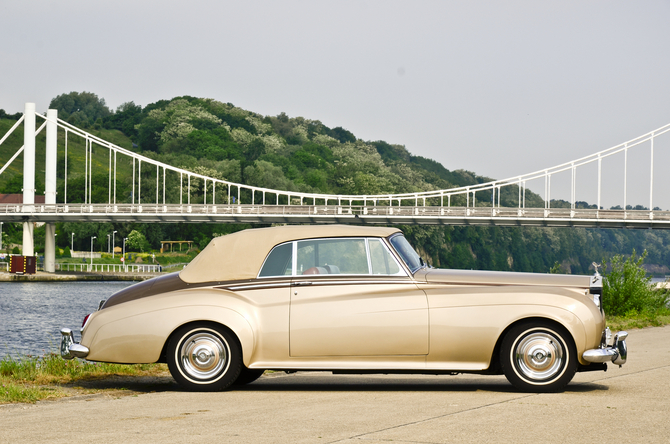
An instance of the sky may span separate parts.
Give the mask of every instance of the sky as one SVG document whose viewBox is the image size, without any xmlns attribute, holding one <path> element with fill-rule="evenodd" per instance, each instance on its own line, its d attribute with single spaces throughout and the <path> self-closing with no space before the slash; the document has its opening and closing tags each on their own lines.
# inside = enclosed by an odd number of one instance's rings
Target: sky
<svg viewBox="0 0 670 444">
<path fill-rule="evenodd" d="M 129 1 L 99 2 L 66 0 L 25 2 L 0 0 L 1 62 L 0 108 L 12 113 L 22 111 L 26 102 L 35 102 L 37 110 L 44 112 L 55 96 L 73 91 L 90 91 L 105 99 L 112 110 L 128 100 L 140 105 L 184 95 L 216 99 L 264 115 L 286 114 L 317 120 L 330 127 L 343 126 L 362 140 L 380 140 L 405 146 L 410 153 L 434 159 L 450 170 L 465 169 L 497 180 L 536 171 L 606 149 L 670 123 L 670 4 L 667 0 L 493 1 L 295 1 Z M 628 203 L 649 205 L 651 167 L 649 143 L 630 150 L 626 192 Z M 670 133 L 655 139 L 653 205 L 670 210 L 670 180 L 663 172 L 670 159 Z M 603 206 L 623 204 L 623 156 L 603 162 Z M 577 170 L 577 200 L 595 201 L 597 171 L 593 167 Z M 570 199 L 569 176 L 552 178 L 552 197 Z M 544 182 L 528 186 L 544 195 Z"/>
</svg>

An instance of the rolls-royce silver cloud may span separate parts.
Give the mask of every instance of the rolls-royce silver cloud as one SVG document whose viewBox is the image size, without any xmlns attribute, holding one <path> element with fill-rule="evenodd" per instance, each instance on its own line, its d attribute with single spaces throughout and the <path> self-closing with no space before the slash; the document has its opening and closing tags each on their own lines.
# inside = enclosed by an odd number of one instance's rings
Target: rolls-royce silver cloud
<svg viewBox="0 0 670 444">
<path fill-rule="evenodd" d="M 98 310 L 84 317 L 79 343 L 70 328 L 62 329 L 61 354 L 64 359 L 81 358 L 91 361 L 119 363 L 166 363 L 175 380 L 189 390 L 219 390 L 256 380 L 265 370 L 292 371 L 327 371 L 335 373 L 503 374 L 519 390 L 536 392 L 561 391 L 579 371 L 604 371 L 609 363 L 623 365 L 627 359 L 626 332 L 610 335 L 601 304 L 601 276 L 586 276 L 436 269 L 428 267 L 397 228 L 346 226 L 287 226 L 247 230 L 216 238 L 182 271 L 154 278 L 121 290 L 100 303 Z"/>
</svg>

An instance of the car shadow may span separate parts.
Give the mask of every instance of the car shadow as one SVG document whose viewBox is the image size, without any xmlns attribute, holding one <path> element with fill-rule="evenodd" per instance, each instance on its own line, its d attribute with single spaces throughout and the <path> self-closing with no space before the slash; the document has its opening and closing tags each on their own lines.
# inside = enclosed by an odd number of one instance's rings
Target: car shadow
<svg viewBox="0 0 670 444">
<path fill-rule="evenodd" d="M 424 377 L 415 379 L 394 376 L 390 377 L 377 377 L 373 378 L 363 375 L 351 376 L 329 375 L 315 376 L 287 375 L 288 377 L 274 377 L 270 374 L 250 384 L 239 386 L 233 386 L 230 390 L 241 391 L 324 391 L 328 392 L 347 391 L 378 391 L 444 392 L 473 392 L 480 391 L 506 393 L 525 393 L 515 388 L 503 377 L 493 377 L 470 379 L 461 376 L 457 379 L 447 376 Z M 607 390 L 609 386 L 588 382 L 582 383 L 570 383 L 563 392 L 578 393 Z"/>
<path fill-rule="evenodd" d="M 234 385 L 227 390 L 238 392 L 319 392 L 449 392 L 472 392 L 525 393 L 516 389 L 502 377 L 493 377 L 470 379 L 462 377 L 457 378 L 446 376 L 411 378 L 404 378 L 395 376 L 381 377 L 372 377 L 364 375 L 349 375 L 311 374 L 305 375 L 298 373 L 289 375 L 281 374 L 273 374 L 265 375 L 253 383 L 242 385 Z M 114 375 L 103 378 L 82 380 L 65 385 L 72 388 L 88 390 L 117 391 L 133 394 L 157 392 L 187 392 L 187 390 L 177 384 L 171 376 L 132 376 Z M 583 393 L 609 390 L 608 386 L 591 382 L 573 383 L 567 386 L 564 392 L 573 393 Z"/>
<path fill-rule="evenodd" d="M 135 376 L 113 375 L 99 378 L 82 379 L 72 383 L 64 384 L 64 387 L 75 389 L 112 391 L 116 390 L 134 393 L 143 393 L 173 391 L 178 391 L 180 387 L 171 376 Z"/>
</svg>

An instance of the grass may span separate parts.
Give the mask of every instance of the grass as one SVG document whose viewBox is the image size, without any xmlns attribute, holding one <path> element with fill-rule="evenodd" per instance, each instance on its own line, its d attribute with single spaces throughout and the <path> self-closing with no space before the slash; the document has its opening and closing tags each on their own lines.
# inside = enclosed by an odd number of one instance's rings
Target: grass
<svg viewBox="0 0 670 444">
<path fill-rule="evenodd" d="M 663 313 L 650 315 L 646 313 L 632 313 L 625 316 L 607 316 L 607 326 L 614 332 L 622 330 L 669 325 L 670 323 L 670 310 Z"/>
<path fill-rule="evenodd" d="M 100 379 L 114 375 L 135 376 L 165 376 L 168 368 L 163 364 L 138 364 L 132 365 L 96 363 L 75 359 L 67 361 L 62 359 L 57 353 L 49 353 L 43 356 L 37 357 L 28 355 L 15 358 L 7 356 L 0 361 L 0 403 L 33 403 L 39 400 L 68 396 L 67 392 L 62 389 L 63 385 L 85 380 Z"/>
</svg>

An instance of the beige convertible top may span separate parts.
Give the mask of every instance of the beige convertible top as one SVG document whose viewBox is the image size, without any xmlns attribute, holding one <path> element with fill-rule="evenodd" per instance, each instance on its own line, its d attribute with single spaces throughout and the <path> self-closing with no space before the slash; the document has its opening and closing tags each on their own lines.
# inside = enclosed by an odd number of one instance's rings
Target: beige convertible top
<svg viewBox="0 0 670 444">
<path fill-rule="evenodd" d="M 311 226 L 297 225 L 255 229 L 250 229 L 215 238 L 207 246 L 193 261 L 180 272 L 179 276 L 184 282 L 193 283 L 256 278 L 267 255 L 272 248 L 281 243 L 294 240 L 325 237 L 353 237 L 362 236 L 385 237 L 400 231 L 396 228 L 382 227 L 371 227 L 340 225 L 315 225 Z"/>
</svg>

